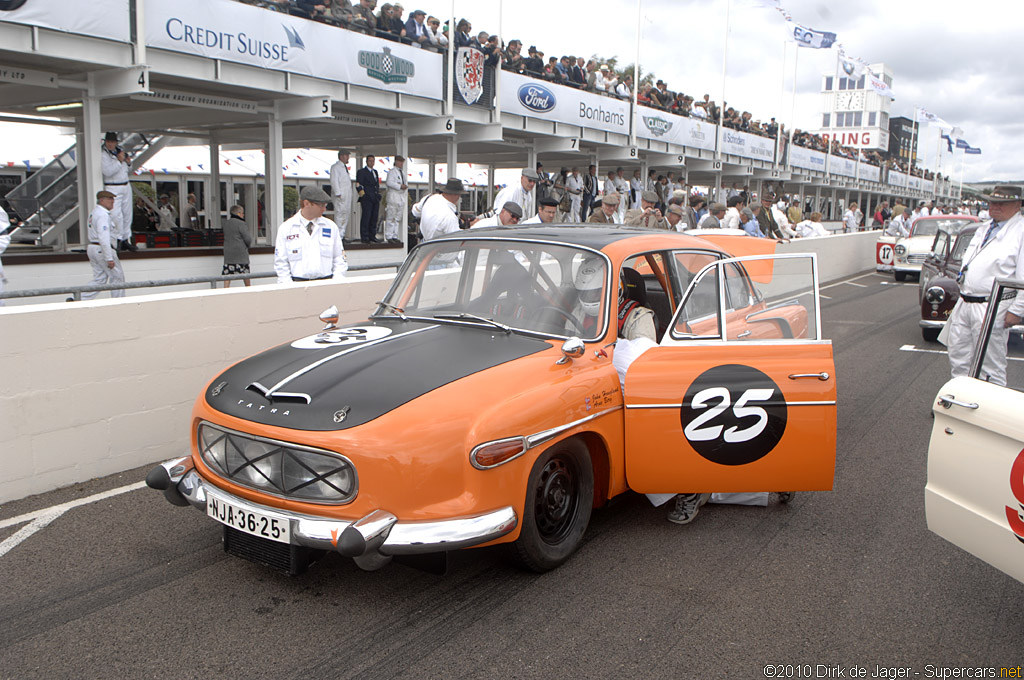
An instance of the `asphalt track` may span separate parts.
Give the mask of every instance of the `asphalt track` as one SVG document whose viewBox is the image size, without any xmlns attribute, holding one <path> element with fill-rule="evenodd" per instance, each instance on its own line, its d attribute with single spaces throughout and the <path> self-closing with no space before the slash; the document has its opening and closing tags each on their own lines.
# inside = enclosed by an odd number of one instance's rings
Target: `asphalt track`
<svg viewBox="0 0 1024 680">
<path fill-rule="evenodd" d="M 824 666 L 840 667 L 848 678 L 854 665 L 877 677 L 877 668 L 910 667 L 909 677 L 942 677 L 943 669 L 1024 665 L 1024 586 L 929 532 L 925 524 L 923 496 L 931 401 L 949 374 L 944 354 L 900 350 L 906 345 L 942 350 L 922 342 L 916 319 L 917 284 L 895 285 L 890 277 L 869 274 L 823 289 L 823 323 L 834 345 L 839 392 L 837 472 L 833 492 L 799 493 L 791 504 L 763 507 L 707 506 L 693 525 L 675 526 L 641 496 L 630 494 L 595 513 L 583 547 L 567 564 L 545 576 L 522 572 L 495 549 L 457 552 L 443 578 L 396 564 L 368 574 L 341 557 L 329 556 L 295 579 L 223 554 L 218 527 L 196 510 L 172 507 L 157 493 L 142 488 L 70 508 L 0 555 L 0 678 L 763 678 L 768 664 L 774 677 L 828 677 Z M 141 481 L 144 469 L 0 506 L 0 544 L 29 525 L 3 521 Z"/>
</svg>

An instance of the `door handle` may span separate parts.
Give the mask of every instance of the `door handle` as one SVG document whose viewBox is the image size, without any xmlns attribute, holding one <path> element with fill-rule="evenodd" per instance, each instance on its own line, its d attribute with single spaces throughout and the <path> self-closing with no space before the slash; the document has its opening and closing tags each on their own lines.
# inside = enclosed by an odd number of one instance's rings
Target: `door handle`
<svg viewBox="0 0 1024 680">
<path fill-rule="evenodd" d="M 816 378 L 822 381 L 826 381 L 830 378 L 830 374 L 827 372 L 819 372 L 821 373 L 792 374 L 788 375 L 789 379 Z"/>
<path fill-rule="evenodd" d="M 938 403 L 944 408 L 948 409 L 953 405 L 959 406 L 963 408 L 975 410 L 979 408 L 979 404 L 971 402 L 964 402 L 956 400 L 954 395 L 949 394 L 945 395 L 940 395 L 938 398 Z"/>
<path fill-rule="evenodd" d="M 737 339 L 741 339 L 751 335 L 753 331 L 747 330 L 737 335 Z"/>
</svg>

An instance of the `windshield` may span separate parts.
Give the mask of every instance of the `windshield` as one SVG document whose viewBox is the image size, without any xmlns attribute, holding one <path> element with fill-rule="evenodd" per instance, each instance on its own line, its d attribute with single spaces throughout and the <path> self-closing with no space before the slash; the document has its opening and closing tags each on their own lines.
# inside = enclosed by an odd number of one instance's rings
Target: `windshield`
<svg viewBox="0 0 1024 680">
<path fill-rule="evenodd" d="M 961 219 L 952 218 L 944 219 L 918 219 L 913 226 L 911 236 L 934 236 L 939 228 L 951 234 L 957 234 L 963 227 L 973 223 L 973 221 Z"/>
<path fill-rule="evenodd" d="M 384 302 L 392 308 L 381 306 L 379 315 L 394 315 L 399 310 L 408 317 L 440 319 L 460 323 L 479 323 L 488 319 L 516 330 L 565 337 L 575 336 L 593 340 L 603 334 L 607 306 L 609 269 L 606 258 L 595 251 L 569 245 L 493 238 L 442 239 L 423 244 L 409 258 Z"/>
</svg>

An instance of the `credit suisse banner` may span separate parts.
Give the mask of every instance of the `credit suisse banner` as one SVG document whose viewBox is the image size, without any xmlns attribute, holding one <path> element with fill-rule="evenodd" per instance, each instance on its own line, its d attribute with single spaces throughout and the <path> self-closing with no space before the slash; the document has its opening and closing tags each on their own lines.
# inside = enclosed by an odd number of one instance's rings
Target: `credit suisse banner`
<svg viewBox="0 0 1024 680">
<path fill-rule="evenodd" d="M 87 2 L 79 0 L 70 2 L 66 0 L 31 0 L 23 3 L 0 2 L 0 21 L 24 24 L 124 42 L 130 42 L 130 21 L 129 0 L 91 0 Z M 6 9 L 13 4 L 17 9 Z"/>
<path fill-rule="evenodd" d="M 892 171 L 891 171 L 888 174 L 888 183 L 893 186 L 900 187 L 907 187 L 908 181 L 908 175 Z"/>
<path fill-rule="evenodd" d="M 852 178 L 856 176 L 856 162 L 850 159 L 836 156 L 831 156 L 831 174 L 836 174 Z"/>
<path fill-rule="evenodd" d="M 256 66 L 439 100 L 442 94 L 442 56 L 436 53 L 229 0 L 149 0 L 146 4 L 146 40 L 148 46 Z M 81 3 L 93 7 L 95 3 Z"/>
<path fill-rule="evenodd" d="M 859 179 L 875 182 L 880 182 L 880 168 L 876 166 L 861 163 L 859 170 Z"/>
<path fill-rule="evenodd" d="M 790 161 L 791 166 L 822 172 L 826 170 L 826 154 L 822 152 L 817 151 L 794 145 L 789 147 Z"/>
<path fill-rule="evenodd" d="M 503 112 L 527 117 L 564 123 L 604 131 L 629 134 L 630 107 L 627 101 L 580 91 L 574 88 L 550 83 L 510 72 L 501 72 L 501 104 Z"/>
<path fill-rule="evenodd" d="M 638 137 L 699 149 L 715 151 L 716 126 L 700 120 L 659 111 L 648 107 L 639 106 L 637 110 L 636 133 Z"/>
<path fill-rule="evenodd" d="M 719 128 L 720 148 L 723 153 L 754 159 L 769 161 L 774 161 L 775 147 L 775 142 L 774 138 L 763 137 L 723 127 Z"/>
</svg>

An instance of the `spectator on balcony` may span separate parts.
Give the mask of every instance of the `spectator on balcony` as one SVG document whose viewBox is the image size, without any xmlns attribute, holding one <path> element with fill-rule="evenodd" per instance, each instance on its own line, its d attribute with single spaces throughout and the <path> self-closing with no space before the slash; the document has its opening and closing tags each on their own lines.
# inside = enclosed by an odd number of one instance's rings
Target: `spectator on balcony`
<svg viewBox="0 0 1024 680">
<path fill-rule="evenodd" d="M 503 64 L 503 69 L 517 73 L 522 73 L 524 69 L 524 60 L 521 53 L 522 45 L 521 40 L 515 39 L 510 41 L 504 53 Z"/>
<path fill-rule="evenodd" d="M 298 14 L 312 20 L 321 20 L 330 13 L 329 0 L 293 0 L 293 5 L 294 9 L 298 10 Z"/>
<path fill-rule="evenodd" d="M 590 92 L 596 92 L 596 79 L 598 75 L 598 66 L 595 60 L 592 59 L 587 61 L 584 73 L 586 86 L 586 90 Z"/>
<path fill-rule="evenodd" d="M 623 79 L 617 86 L 614 93 L 621 99 L 626 100 L 630 100 L 632 97 L 632 87 L 633 83 L 632 76 L 626 75 Z"/>
<path fill-rule="evenodd" d="M 376 5 L 376 0 L 359 0 L 358 5 L 353 6 L 349 26 L 351 29 L 366 33 L 374 36 L 377 25 L 377 18 L 372 11 Z"/>
<path fill-rule="evenodd" d="M 406 37 L 405 22 L 401 19 L 404 12 L 404 8 L 401 4 L 395 3 L 392 7 L 388 29 L 389 33 L 396 39 L 400 41 Z"/>
<path fill-rule="evenodd" d="M 592 91 L 599 93 L 606 93 L 608 90 L 608 85 L 610 78 L 610 73 L 609 68 L 606 64 L 602 64 L 594 74 L 594 82 Z"/>
<path fill-rule="evenodd" d="M 584 60 L 581 56 L 578 60 L 575 56 L 570 56 L 570 81 L 575 84 L 578 88 L 582 88 L 586 86 L 586 78 L 583 66 L 584 66 Z"/>
<path fill-rule="evenodd" d="M 456 49 L 463 47 L 473 47 L 475 42 L 470 33 L 473 27 L 467 19 L 463 18 L 458 21 L 454 38 L 454 45 Z"/>
<path fill-rule="evenodd" d="M 656 84 L 656 87 L 650 93 L 651 98 L 655 105 L 666 110 L 671 105 L 674 95 L 667 90 L 667 85 L 664 81 L 659 79 Z"/>
<path fill-rule="evenodd" d="M 654 105 L 654 104 L 650 95 L 651 90 L 653 89 L 651 85 L 647 84 L 648 85 L 641 85 L 638 94 L 637 101 L 639 105 L 647 106 L 649 107 Z"/>
<path fill-rule="evenodd" d="M 530 46 L 528 49 L 528 54 L 527 58 L 523 60 L 524 71 L 529 75 L 540 77 L 543 75 L 544 65 L 541 56 L 539 56 L 535 46 Z"/>
<path fill-rule="evenodd" d="M 561 82 L 568 82 L 569 78 L 569 71 L 570 65 L 568 56 L 563 55 L 560 59 L 553 64 L 555 70 Z"/>
<path fill-rule="evenodd" d="M 426 16 L 425 12 L 421 10 L 414 10 L 405 24 L 405 34 L 415 47 L 423 47 L 429 45 L 429 39 L 425 20 Z"/>
<path fill-rule="evenodd" d="M 485 63 L 485 67 L 497 67 L 500 63 L 503 53 L 499 43 L 499 37 L 495 34 L 487 37 L 481 48 L 486 56 Z"/>
<path fill-rule="evenodd" d="M 439 50 L 447 49 L 448 45 L 448 37 L 440 29 L 440 21 L 437 17 L 429 16 L 426 22 L 426 29 L 429 47 Z"/>
</svg>

